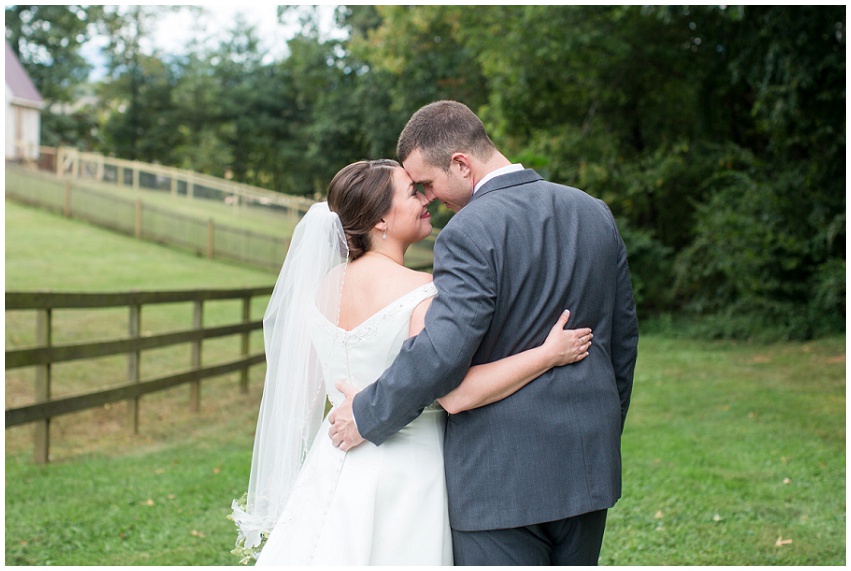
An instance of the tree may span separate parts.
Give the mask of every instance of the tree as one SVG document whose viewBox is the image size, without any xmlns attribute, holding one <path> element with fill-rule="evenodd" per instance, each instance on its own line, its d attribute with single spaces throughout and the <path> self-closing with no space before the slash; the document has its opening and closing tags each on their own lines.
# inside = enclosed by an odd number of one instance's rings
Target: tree
<svg viewBox="0 0 851 571">
<path fill-rule="evenodd" d="M 104 128 L 106 143 L 117 155 L 127 159 L 153 161 L 171 164 L 170 152 L 178 143 L 178 134 L 171 127 L 174 110 L 171 100 L 171 92 L 175 82 L 174 71 L 156 49 L 146 49 L 144 45 L 151 37 L 156 19 L 169 8 L 137 5 L 127 7 L 117 6 L 105 8 L 101 25 L 107 44 L 103 51 L 107 57 L 106 64 L 108 79 L 99 94 L 112 105 L 112 111 Z"/>
<path fill-rule="evenodd" d="M 197 46 L 177 62 L 179 74 L 172 92 L 172 101 L 175 111 L 174 121 L 171 127 L 179 133 L 178 141 L 173 151 L 174 166 L 190 170 L 194 170 L 215 176 L 223 177 L 227 172 L 231 176 L 230 166 L 233 161 L 232 149 L 223 136 L 227 125 L 222 118 L 225 99 L 230 95 L 221 91 L 208 53 Z"/>
<path fill-rule="evenodd" d="M 730 327 L 737 334 L 753 328 L 753 320 L 785 337 L 802 338 L 843 328 L 845 312 L 845 140 L 844 136 L 845 74 L 845 7 L 775 7 L 747 7 L 729 43 L 731 89 L 752 102 L 750 143 L 755 157 L 743 169 L 725 169 L 706 182 L 707 200 L 697 208 L 695 240 L 679 257 L 679 284 L 691 308 L 720 315 L 724 322 L 717 328 Z"/>
<path fill-rule="evenodd" d="M 372 27 L 349 44 L 372 74 L 377 70 L 405 80 L 404 87 L 391 88 L 391 106 L 412 106 L 446 96 L 465 100 L 463 91 L 441 90 L 441 77 L 480 77 L 479 90 L 467 103 L 482 117 L 499 146 L 512 158 L 539 170 L 546 178 L 580 187 L 607 202 L 617 216 L 628 247 L 641 313 L 686 310 L 703 317 L 716 316 L 714 333 L 747 335 L 763 326 L 780 335 L 805 337 L 822 330 L 838 330 L 844 317 L 845 194 L 844 181 L 844 7 L 700 7 L 492 6 L 473 10 L 466 7 L 377 7 L 374 12 L 352 13 Z M 456 60 L 433 43 L 437 37 L 450 37 Z"/>
<path fill-rule="evenodd" d="M 409 115 L 421 106 L 436 100 L 451 99 L 463 101 L 472 108 L 477 108 L 486 101 L 487 87 L 479 66 L 470 50 L 459 38 L 461 31 L 461 15 L 466 9 L 460 6 L 378 6 L 377 10 L 383 21 L 382 26 L 368 33 L 360 46 L 355 38 L 351 43 L 351 49 L 367 58 L 371 66 L 389 72 L 396 79 L 391 92 L 395 106 Z"/>
<path fill-rule="evenodd" d="M 72 102 L 75 89 L 87 79 L 91 66 L 80 53 L 82 47 L 92 36 L 94 26 L 101 14 L 99 7 L 72 5 L 13 5 L 5 8 L 6 19 L 5 38 L 32 79 L 44 99 L 49 102 Z"/>
<path fill-rule="evenodd" d="M 262 50 L 255 30 L 237 21 L 226 38 L 212 49 L 200 44 L 179 59 L 143 49 L 157 11 L 151 7 L 7 7 L 7 35 L 52 91 L 64 93 L 43 63 L 72 60 L 49 54 L 78 53 L 73 41 L 56 43 L 57 30 L 89 31 L 99 21 L 108 36 L 109 74 L 100 93 L 110 114 L 98 131 L 94 113 L 46 121 L 58 141 L 67 138 L 129 158 L 137 157 L 200 170 L 295 194 L 321 196 L 332 176 L 345 164 L 364 158 L 394 157 L 397 136 L 412 113 L 425 103 L 445 98 L 463 101 L 479 114 L 501 151 L 551 180 L 578 187 L 604 200 L 613 210 L 628 248 L 634 285 L 642 318 L 655 313 L 685 312 L 707 325 L 704 334 L 746 336 L 762 328 L 776 335 L 803 337 L 843 328 L 845 310 L 845 6 L 580 6 L 538 5 L 492 6 L 341 6 L 336 15 L 348 38 L 323 39 L 313 7 L 280 7 L 279 20 L 299 18 L 302 32 L 288 41 L 289 56 L 273 62 Z M 439 225 L 452 214 L 435 205 L 432 219 Z M 83 74 L 72 64 L 68 82 L 72 86 Z"/>
<path fill-rule="evenodd" d="M 85 89 L 85 84 L 92 67 L 82 55 L 83 46 L 90 40 L 103 12 L 99 6 L 59 5 L 12 5 L 5 9 L 5 38 L 33 81 L 45 101 L 46 106 L 41 115 L 41 142 L 45 145 L 75 145 L 90 149 L 96 142 L 97 118 L 93 109 L 77 105 L 71 113 L 65 110 Z"/>
</svg>

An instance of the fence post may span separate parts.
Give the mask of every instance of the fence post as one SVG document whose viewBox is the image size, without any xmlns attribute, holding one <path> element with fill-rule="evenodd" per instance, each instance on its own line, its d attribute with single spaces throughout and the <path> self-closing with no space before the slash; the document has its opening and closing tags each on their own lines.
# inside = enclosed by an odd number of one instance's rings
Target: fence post
<svg viewBox="0 0 851 571">
<path fill-rule="evenodd" d="M 129 337 L 132 339 L 139 339 L 141 328 L 141 305 L 132 303 L 129 307 Z M 140 383 L 140 351 L 128 351 L 128 382 L 133 383 Z M 130 420 L 131 420 L 134 434 L 139 434 L 139 411 L 140 397 L 136 397 L 127 401 Z"/>
<path fill-rule="evenodd" d="M 64 215 L 67 219 L 71 217 L 71 182 L 66 180 L 64 184 L 64 196 L 65 200 L 64 207 Z"/>
<path fill-rule="evenodd" d="M 195 412 L 200 411 L 200 379 L 191 381 L 190 386 L 190 408 Z M 202 339 L 193 342 L 191 354 L 191 366 L 193 370 L 200 369 L 202 360 Z M 203 326 L 203 300 L 194 301 L 193 327 L 196 331 L 200 331 Z"/>
<path fill-rule="evenodd" d="M 50 417 L 36 422 L 34 430 L 34 463 L 39 464 L 46 464 L 49 460 L 49 433 Z M 50 401 L 51 387 L 51 362 L 36 366 L 35 395 L 36 402 Z M 51 346 L 52 330 L 52 309 L 37 310 L 36 339 L 38 345 L 46 347 Z"/>
<path fill-rule="evenodd" d="M 132 182 L 132 188 L 135 190 L 139 190 L 140 168 L 138 163 L 134 162 L 132 168 L 133 181 Z"/>
<path fill-rule="evenodd" d="M 123 188 L 125 185 L 125 170 L 123 166 L 119 165 L 117 168 L 117 183 L 119 187 Z"/>
<path fill-rule="evenodd" d="M 142 234 L 143 210 L 143 204 L 141 199 L 137 199 L 135 206 L 135 236 L 138 240 L 142 238 Z"/>
<path fill-rule="evenodd" d="M 250 319 L 251 299 L 250 295 L 243 298 L 242 311 L 242 322 L 245 324 L 249 323 Z M 240 373 L 240 391 L 243 395 L 248 393 L 248 379 L 249 367 L 245 366 Z M 249 332 L 245 331 L 241 336 L 241 357 L 247 357 L 249 353 Z"/>
<path fill-rule="evenodd" d="M 65 151 L 63 147 L 57 147 L 56 152 L 56 175 L 60 177 L 63 175 L 63 166 L 65 158 Z"/>
</svg>

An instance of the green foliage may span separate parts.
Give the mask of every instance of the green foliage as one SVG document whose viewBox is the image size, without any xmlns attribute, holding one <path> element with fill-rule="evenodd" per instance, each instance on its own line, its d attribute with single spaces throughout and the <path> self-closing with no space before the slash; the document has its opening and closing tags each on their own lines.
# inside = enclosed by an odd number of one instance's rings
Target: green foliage
<svg viewBox="0 0 851 571">
<path fill-rule="evenodd" d="M 755 166 L 751 171 L 733 170 L 719 172 L 705 183 L 702 190 L 709 198 L 695 208 L 694 240 L 678 254 L 676 293 L 688 309 L 699 315 L 716 315 L 712 322 L 720 325 L 714 333 L 726 337 L 747 335 L 748 331 L 769 331 L 778 338 L 805 339 L 817 334 L 840 330 L 843 325 L 845 288 L 838 275 L 844 272 L 844 258 L 833 257 L 825 243 L 825 230 L 812 224 L 808 216 L 819 197 L 815 191 L 807 192 L 807 182 L 794 169 L 766 172 Z M 837 214 L 838 219 L 833 225 L 834 232 L 841 225 L 844 234 L 844 216 Z"/>
<path fill-rule="evenodd" d="M 102 144 L 99 126 L 96 114 L 91 108 L 86 106 L 70 114 L 54 112 L 48 109 L 43 110 L 41 114 L 41 145 L 50 147 L 65 146 L 72 146 L 85 150 L 90 150 Z"/>
<path fill-rule="evenodd" d="M 339 167 L 362 158 L 393 157 L 396 139 L 411 113 L 432 99 L 461 99 L 482 117 L 492 138 L 506 155 L 554 181 L 577 187 L 609 203 L 623 230 L 642 315 L 681 312 L 721 325 L 712 335 L 749 337 L 765 326 L 782 337 L 807 337 L 841 329 L 844 317 L 845 204 L 845 6 L 570 6 L 566 5 L 422 6 L 341 6 L 337 12 L 337 23 L 350 34 L 344 40 L 323 40 L 311 7 L 281 8 L 278 19 L 295 12 L 303 30 L 289 41 L 289 56 L 274 62 L 260 51 L 256 32 L 240 21 L 212 50 L 195 44 L 182 59 L 139 50 L 159 7 L 93 8 L 84 13 L 107 32 L 111 75 L 99 89 L 103 111 L 83 107 L 75 117 L 45 115 L 46 142 L 66 141 L 128 158 L 143 158 L 301 195 L 320 196 Z M 65 30 L 69 14 L 84 14 L 79 7 L 15 7 L 27 16 Z M 35 45 L 50 43 L 34 26 L 7 26 L 7 35 Z M 452 215 L 435 205 L 434 222 L 442 225 Z M 37 66 L 38 59 L 24 57 L 25 65 Z"/>
<path fill-rule="evenodd" d="M 93 24 L 102 14 L 99 6 L 62 5 L 10 5 L 5 7 L 5 38 L 34 82 L 43 98 L 49 102 L 69 102 L 73 100 L 75 90 L 87 77 L 91 67 L 80 53 L 81 47 L 93 36 Z"/>
<path fill-rule="evenodd" d="M 403 111 L 406 120 L 416 109 L 432 101 L 443 99 L 456 99 L 464 101 L 472 107 L 477 107 L 486 101 L 487 90 L 473 54 L 460 37 L 465 8 L 456 6 L 377 6 L 376 10 L 381 19 L 381 26 L 369 30 L 366 35 L 353 38 L 349 47 L 354 53 L 367 61 L 371 67 L 389 73 L 395 80 L 390 86 L 391 107 Z"/>
<path fill-rule="evenodd" d="M 621 218 L 618 223 L 621 236 L 627 246 L 627 252 L 633 290 L 636 303 L 641 310 L 640 318 L 653 311 L 670 305 L 670 290 L 666 287 L 671 279 L 670 264 L 672 249 L 663 245 L 650 231 L 635 228 Z"/>
</svg>

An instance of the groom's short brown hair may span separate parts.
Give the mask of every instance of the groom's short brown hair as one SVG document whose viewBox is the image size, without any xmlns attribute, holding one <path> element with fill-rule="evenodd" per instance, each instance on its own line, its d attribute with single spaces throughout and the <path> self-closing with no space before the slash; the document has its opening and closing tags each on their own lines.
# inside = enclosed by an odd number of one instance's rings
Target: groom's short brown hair
<svg viewBox="0 0 851 571">
<path fill-rule="evenodd" d="M 426 105 L 414 113 L 399 136 L 397 147 L 397 159 L 403 163 L 415 149 L 420 149 L 427 163 L 445 170 L 449 169 L 452 154 L 458 152 L 469 153 L 482 160 L 488 160 L 496 148 L 486 133 L 481 120 L 465 105 L 457 101 L 443 100 Z"/>
</svg>

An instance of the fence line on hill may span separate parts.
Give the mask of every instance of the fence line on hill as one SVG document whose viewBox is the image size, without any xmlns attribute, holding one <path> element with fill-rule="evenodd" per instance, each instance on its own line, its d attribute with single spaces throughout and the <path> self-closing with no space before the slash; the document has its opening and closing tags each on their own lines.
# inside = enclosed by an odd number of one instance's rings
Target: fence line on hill
<svg viewBox="0 0 851 571">
<path fill-rule="evenodd" d="M 248 372 L 251 367 L 265 362 L 264 352 L 249 354 L 251 332 L 262 329 L 262 320 L 250 320 L 251 302 L 253 298 L 272 294 L 271 286 L 226 290 L 165 291 L 141 291 L 114 293 L 5 292 L 5 311 L 36 311 L 36 347 L 5 350 L 5 366 L 7 370 L 35 366 L 35 403 L 5 410 L 6 428 L 34 422 L 34 461 L 41 464 L 49 462 L 50 422 L 53 417 L 127 400 L 134 432 L 139 432 L 139 405 L 141 396 L 185 384 L 190 384 L 190 407 L 197 412 L 200 408 L 200 387 L 203 379 L 235 372 L 240 372 L 240 389 L 244 394 L 248 389 Z M 54 364 L 123 354 L 128 357 L 128 373 L 126 383 L 95 392 L 60 398 L 51 398 L 52 368 Z M 60 309 L 89 309 L 127 307 L 129 312 L 128 336 L 120 339 L 60 345 L 53 344 L 53 311 Z M 193 303 L 192 327 L 186 330 L 161 334 L 142 334 L 140 325 L 143 307 L 154 304 L 188 303 Z M 191 343 L 190 369 L 145 381 L 140 378 L 141 351 Z M 242 313 L 239 322 L 211 327 L 203 327 L 204 303 L 213 300 L 242 300 Z M 203 366 L 203 340 L 239 335 L 239 358 L 212 366 Z"/>
<path fill-rule="evenodd" d="M 268 212 L 283 224 L 294 226 L 315 201 L 169 167 L 111 158 L 66 148 L 41 147 L 37 168 L 6 164 L 6 196 L 17 201 L 74 217 L 137 238 L 179 247 L 212 258 L 220 258 L 277 272 L 289 246 L 289 239 L 175 212 L 165 207 L 152 205 L 137 192 L 133 198 L 91 188 L 91 184 L 101 184 L 204 201 L 230 206 L 235 213 L 247 210 Z M 435 230 L 429 238 L 411 246 L 408 267 L 424 270 L 432 267 L 432 246 L 439 230 Z M 29 176 L 38 177 L 35 181 L 22 179 Z"/>
<path fill-rule="evenodd" d="M 123 197 L 78 185 L 70 180 L 61 180 L 51 175 L 33 171 L 25 171 L 6 165 L 6 197 L 15 201 L 58 213 L 68 218 L 76 218 L 128 236 L 176 247 L 213 259 L 224 259 L 273 271 L 279 270 L 289 245 L 288 238 L 264 234 L 215 222 L 212 218 L 205 219 L 175 212 L 169 209 L 147 203 L 142 198 Z"/>
<path fill-rule="evenodd" d="M 134 189 L 145 189 L 168 192 L 174 196 L 185 196 L 189 198 L 201 198 L 226 202 L 237 208 L 241 206 L 260 206 L 303 215 L 315 201 L 305 197 L 290 195 L 182 169 L 110 157 L 95 153 L 84 152 L 68 147 L 40 147 L 38 165 L 39 169 L 53 172 L 61 178 L 71 178 L 104 182 Z"/>
</svg>

